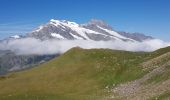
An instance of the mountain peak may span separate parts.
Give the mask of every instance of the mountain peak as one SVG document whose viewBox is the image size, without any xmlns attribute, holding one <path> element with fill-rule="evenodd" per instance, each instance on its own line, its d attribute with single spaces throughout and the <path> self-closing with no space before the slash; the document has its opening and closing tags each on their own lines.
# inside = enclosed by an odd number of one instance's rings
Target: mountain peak
<svg viewBox="0 0 170 100">
<path fill-rule="evenodd" d="M 88 22 L 91 24 L 95 24 L 106 25 L 107 23 L 105 21 L 96 19 L 92 19 Z"/>
<path fill-rule="evenodd" d="M 62 24 L 67 25 L 71 26 L 69 25 L 74 26 L 78 26 L 80 25 L 75 22 L 73 22 L 65 20 L 59 20 L 51 19 L 50 22 L 50 24 L 56 24 L 54 25 L 58 24 L 56 25 Z"/>
<path fill-rule="evenodd" d="M 93 19 L 88 22 L 88 23 L 80 25 L 75 22 L 64 20 L 59 20 L 51 19 L 47 24 L 43 25 L 42 24 L 39 28 L 32 32 L 27 34 L 28 37 L 33 37 L 42 40 L 53 39 L 64 40 L 62 39 L 74 40 L 81 39 L 86 40 L 103 41 L 115 40 L 128 41 L 140 41 L 148 39 L 147 37 L 145 38 L 143 38 L 140 34 L 139 36 L 134 34 L 130 35 L 118 33 L 117 31 L 113 30 L 111 26 L 110 26 L 105 22 L 101 20 Z M 136 38 L 137 37 L 137 40 Z"/>
<path fill-rule="evenodd" d="M 84 25 L 87 26 L 97 26 L 107 29 L 112 30 L 112 27 L 104 21 L 102 20 L 95 19 L 91 19 L 87 24 Z"/>
<path fill-rule="evenodd" d="M 60 20 L 59 20 L 51 19 L 50 22 L 55 22 L 53 23 L 60 22 Z"/>
</svg>

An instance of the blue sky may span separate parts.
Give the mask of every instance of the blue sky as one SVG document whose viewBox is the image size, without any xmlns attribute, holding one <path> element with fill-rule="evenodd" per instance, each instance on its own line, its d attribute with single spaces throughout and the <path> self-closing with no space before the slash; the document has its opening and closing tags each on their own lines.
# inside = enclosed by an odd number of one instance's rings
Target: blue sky
<svg viewBox="0 0 170 100">
<path fill-rule="evenodd" d="M 40 25 L 46 23 L 51 19 L 63 19 L 77 22 L 78 23 L 84 23 L 92 19 L 100 19 L 105 21 L 111 25 L 116 30 L 120 31 L 135 32 L 139 32 L 159 38 L 166 41 L 170 41 L 170 0 L 0 0 L 0 39 L 16 34 L 24 34 L 31 31 Z"/>
</svg>

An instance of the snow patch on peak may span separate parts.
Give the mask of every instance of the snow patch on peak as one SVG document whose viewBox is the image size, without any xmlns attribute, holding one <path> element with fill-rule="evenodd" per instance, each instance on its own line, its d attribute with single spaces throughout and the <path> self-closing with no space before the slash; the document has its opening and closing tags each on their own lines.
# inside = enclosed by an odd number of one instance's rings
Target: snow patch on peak
<svg viewBox="0 0 170 100">
<path fill-rule="evenodd" d="M 59 39 L 66 39 L 64 37 L 59 34 L 55 33 L 51 33 L 51 36 Z"/>
<path fill-rule="evenodd" d="M 32 32 L 38 32 L 44 28 L 44 26 L 40 25 L 42 26 L 37 27 L 39 28 Z"/>
<path fill-rule="evenodd" d="M 73 34 L 74 33 L 69 33 L 75 38 L 73 39 L 83 40 L 83 38 Z"/>
<path fill-rule="evenodd" d="M 109 30 L 101 27 L 100 26 L 96 26 L 99 28 L 112 35 L 112 36 L 116 36 L 117 38 L 126 39 L 133 41 L 135 41 L 135 40 L 128 38 L 125 37 L 114 31 Z"/>
<path fill-rule="evenodd" d="M 51 19 L 50 22 L 58 23 L 62 22 L 61 21 L 53 19 Z"/>
<path fill-rule="evenodd" d="M 61 22 L 58 20 L 51 19 L 49 23 L 56 26 L 60 25 Z"/>
<path fill-rule="evenodd" d="M 51 24 L 55 24 L 56 27 L 56 25 L 65 24 L 63 25 L 67 24 L 68 26 L 72 26 L 77 27 L 80 25 L 75 22 L 73 22 L 65 20 L 57 20 L 51 19 L 50 22 Z"/>
<path fill-rule="evenodd" d="M 11 36 L 11 38 L 18 39 L 21 37 L 18 35 L 13 35 L 15 36 Z"/>
<path fill-rule="evenodd" d="M 60 20 L 51 19 L 50 22 L 60 22 Z"/>
<path fill-rule="evenodd" d="M 72 26 L 79 27 L 79 24 L 78 24 L 74 22 L 67 21 L 67 24 Z"/>
</svg>

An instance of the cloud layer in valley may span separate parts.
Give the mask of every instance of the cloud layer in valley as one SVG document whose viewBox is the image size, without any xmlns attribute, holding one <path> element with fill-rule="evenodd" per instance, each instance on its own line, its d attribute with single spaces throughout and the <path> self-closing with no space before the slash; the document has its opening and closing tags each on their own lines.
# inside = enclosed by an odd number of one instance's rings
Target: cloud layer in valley
<svg viewBox="0 0 170 100">
<path fill-rule="evenodd" d="M 25 38 L 23 39 L 11 40 L 7 42 L 4 42 L 0 43 L 0 49 L 3 50 L 9 50 L 13 51 L 18 54 L 26 55 L 31 54 L 35 54 L 39 55 L 50 54 L 63 53 L 72 48 L 75 47 L 79 46 L 79 47 L 87 49 L 96 48 L 106 48 L 119 50 L 134 51 L 153 51 L 160 48 L 168 46 L 170 46 L 170 43 L 168 43 L 158 39 L 150 40 L 142 42 L 132 42 L 114 41 L 96 41 L 78 40 L 50 40 L 42 41 L 37 39 L 31 38 Z"/>
</svg>

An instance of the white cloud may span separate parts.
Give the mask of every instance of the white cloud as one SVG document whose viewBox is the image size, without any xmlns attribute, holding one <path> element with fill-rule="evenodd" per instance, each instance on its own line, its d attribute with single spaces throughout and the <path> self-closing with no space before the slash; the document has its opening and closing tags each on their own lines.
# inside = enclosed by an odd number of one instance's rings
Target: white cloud
<svg viewBox="0 0 170 100">
<path fill-rule="evenodd" d="M 31 38 L 26 38 L 24 39 L 12 40 L 8 42 L 6 42 L 0 43 L 0 49 L 5 50 L 11 50 L 17 53 L 18 54 L 25 54 L 23 55 L 32 54 L 36 54 L 40 55 L 45 54 L 50 54 L 63 53 L 70 49 L 71 48 L 78 46 L 86 49 L 97 48 L 105 48 L 121 50 L 134 51 L 153 51 L 160 48 L 168 46 L 170 46 L 170 43 L 165 42 L 161 40 L 155 39 L 142 42 L 132 42 L 114 41 L 96 41 L 78 40 L 57 40 L 50 40 L 42 41 L 37 39 Z"/>
</svg>

